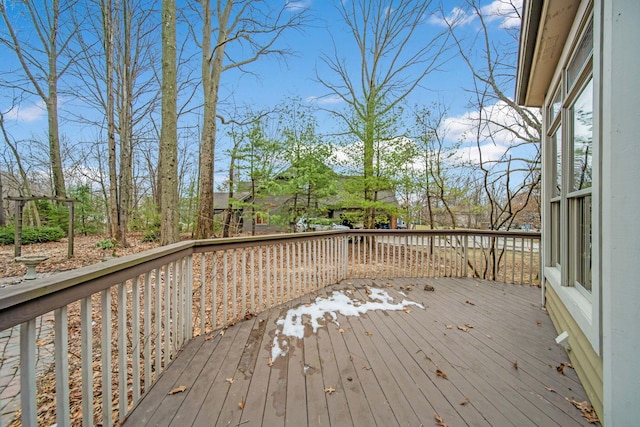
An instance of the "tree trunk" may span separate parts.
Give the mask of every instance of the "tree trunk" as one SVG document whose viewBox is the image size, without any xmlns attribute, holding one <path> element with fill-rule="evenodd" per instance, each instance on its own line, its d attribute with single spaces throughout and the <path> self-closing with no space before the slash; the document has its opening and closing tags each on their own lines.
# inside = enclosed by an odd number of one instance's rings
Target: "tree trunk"
<svg viewBox="0 0 640 427">
<path fill-rule="evenodd" d="M 176 58 L 176 7 L 175 0 L 162 0 L 162 119 L 159 157 L 161 158 L 162 170 L 159 171 L 161 183 L 161 244 L 166 245 L 179 241 L 178 224 L 178 208 L 177 143 L 177 93 Z"/>
</svg>

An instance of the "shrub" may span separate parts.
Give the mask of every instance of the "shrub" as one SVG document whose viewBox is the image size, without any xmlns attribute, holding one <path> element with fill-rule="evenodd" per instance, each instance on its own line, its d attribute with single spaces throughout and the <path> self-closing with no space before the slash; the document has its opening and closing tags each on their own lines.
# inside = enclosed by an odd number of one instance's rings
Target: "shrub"
<svg viewBox="0 0 640 427">
<path fill-rule="evenodd" d="M 154 229 L 149 229 L 145 230 L 143 236 L 142 241 L 145 242 L 156 242 L 160 240 L 160 230 L 158 229 L 152 228 Z"/>
<path fill-rule="evenodd" d="M 66 234 L 62 228 L 58 226 L 52 227 L 42 227 L 38 228 L 30 227 L 24 227 L 22 231 L 22 244 L 26 245 L 30 244 L 57 241 L 66 236 Z M 9 226 L 0 228 L 0 244 L 5 245 L 14 244 L 14 234 L 15 230 L 13 226 Z"/>
<path fill-rule="evenodd" d="M 119 246 L 116 239 L 112 238 L 106 238 L 96 242 L 95 246 L 103 250 L 115 249 Z"/>
<path fill-rule="evenodd" d="M 14 243 L 14 228 L 12 227 L 6 226 L 8 227 L 0 227 L 0 245 L 9 245 Z"/>
</svg>

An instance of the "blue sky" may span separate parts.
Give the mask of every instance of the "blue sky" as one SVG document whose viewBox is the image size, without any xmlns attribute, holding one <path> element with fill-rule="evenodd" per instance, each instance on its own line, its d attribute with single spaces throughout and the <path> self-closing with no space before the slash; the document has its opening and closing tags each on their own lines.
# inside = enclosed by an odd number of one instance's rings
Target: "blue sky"
<svg viewBox="0 0 640 427">
<path fill-rule="evenodd" d="M 351 60 L 352 55 L 349 50 L 353 44 L 335 7 L 327 0 L 302 0 L 288 2 L 288 7 L 293 10 L 306 8 L 310 18 L 310 25 L 302 32 L 289 32 L 279 45 L 288 48 L 296 52 L 284 62 L 269 59 L 260 61 L 250 66 L 252 76 L 233 73 L 223 75 L 222 88 L 223 96 L 230 95 L 237 107 L 250 106 L 255 109 L 268 109 L 288 97 L 297 96 L 306 102 L 328 108 L 342 108 L 333 98 L 321 98 L 328 93 L 315 79 L 316 68 L 322 73 L 327 70 L 320 61 L 321 54 L 333 54 L 333 42 L 340 48 L 340 56 Z M 463 89 L 471 86 L 470 73 L 453 49 L 440 70 L 429 75 L 421 87 L 416 89 L 408 101 L 408 105 L 419 104 L 427 106 L 435 102 L 443 102 L 450 113 L 446 122 L 449 140 L 458 140 L 469 128 L 469 118 L 473 118 L 476 112 L 468 106 L 469 94 Z M 8 129 L 14 139 L 24 139 L 34 135 L 39 139 L 46 140 L 46 116 L 41 102 L 35 97 L 25 97 L 17 109 L 8 110 L 7 99 L 0 95 L 0 108 L 5 115 Z M 503 16 L 504 0 L 482 1 L 483 10 L 487 15 L 491 35 L 500 41 L 504 35 L 504 27 L 519 27 L 519 21 L 511 16 Z M 461 33 L 467 41 L 474 39 L 479 29 L 477 17 L 466 13 L 457 5 L 463 1 L 446 0 L 442 2 L 442 9 L 447 18 L 458 22 Z M 424 40 L 444 29 L 441 13 L 425 17 L 422 27 Z M 60 130 L 70 138 L 87 131 L 63 120 Z M 333 133 L 339 126 L 329 119 L 327 115 L 319 115 L 322 133 Z M 17 66 L 5 48 L 0 48 L 0 54 L 8 61 L 1 61 L 0 72 L 6 72 L 8 68 Z M 499 142 L 485 146 L 488 155 L 499 155 L 503 148 Z M 73 104 L 61 96 L 61 104 Z M 473 158 L 473 150 L 469 149 L 467 155 Z M 513 88 L 506 91 L 511 94 Z M 8 3 L 12 0 L 2 0 Z"/>
</svg>

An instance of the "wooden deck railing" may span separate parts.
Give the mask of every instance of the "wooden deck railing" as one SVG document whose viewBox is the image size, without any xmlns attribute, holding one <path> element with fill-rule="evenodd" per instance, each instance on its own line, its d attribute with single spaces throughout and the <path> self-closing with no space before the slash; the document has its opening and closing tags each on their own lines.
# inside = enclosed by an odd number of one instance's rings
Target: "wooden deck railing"
<svg viewBox="0 0 640 427">
<path fill-rule="evenodd" d="M 56 421 L 57 425 L 110 426 L 120 422 L 155 381 L 187 341 L 197 335 L 213 335 L 241 319 L 347 278 L 438 277 L 473 277 L 523 284 L 537 284 L 540 234 L 533 233 L 450 230 L 443 231 L 353 230 L 183 242 L 14 286 L 0 291 L 0 331 L 20 333 L 19 349 L 10 350 L 4 345 L 3 368 L 14 359 L 20 386 L 20 420 L 23 426 L 36 426 L 39 420 Z"/>
</svg>

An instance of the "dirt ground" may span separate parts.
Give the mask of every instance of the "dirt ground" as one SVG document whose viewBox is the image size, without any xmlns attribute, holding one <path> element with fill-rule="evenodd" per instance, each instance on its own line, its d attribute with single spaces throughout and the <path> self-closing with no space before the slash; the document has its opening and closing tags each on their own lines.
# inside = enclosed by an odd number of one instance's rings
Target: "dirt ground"
<svg viewBox="0 0 640 427">
<path fill-rule="evenodd" d="M 101 262 L 112 255 L 113 249 L 103 250 L 95 244 L 109 237 L 105 235 L 93 235 L 89 236 L 74 236 L 74 255 L 71 259 L 67 257 L 68 239 L 65 238 L 58 242 L 52 242 L 26 245 L 22 246 L 22 256 L 42 255 L 50 257 L 37 267 L 38 276 L 40 277 L 86 266 Z M 27 268 L 14 260 L 14 245 L 9 245 L 0 246 L 0 286 L 5 286 L 21 282 Z M 144 251 L 159 246 L 158 242 L 142 242 L 142 233 L 130 233 L 127 238 L 130 247 L 116 247 L 115 256 L 123 256 Z"/>
</svg>

